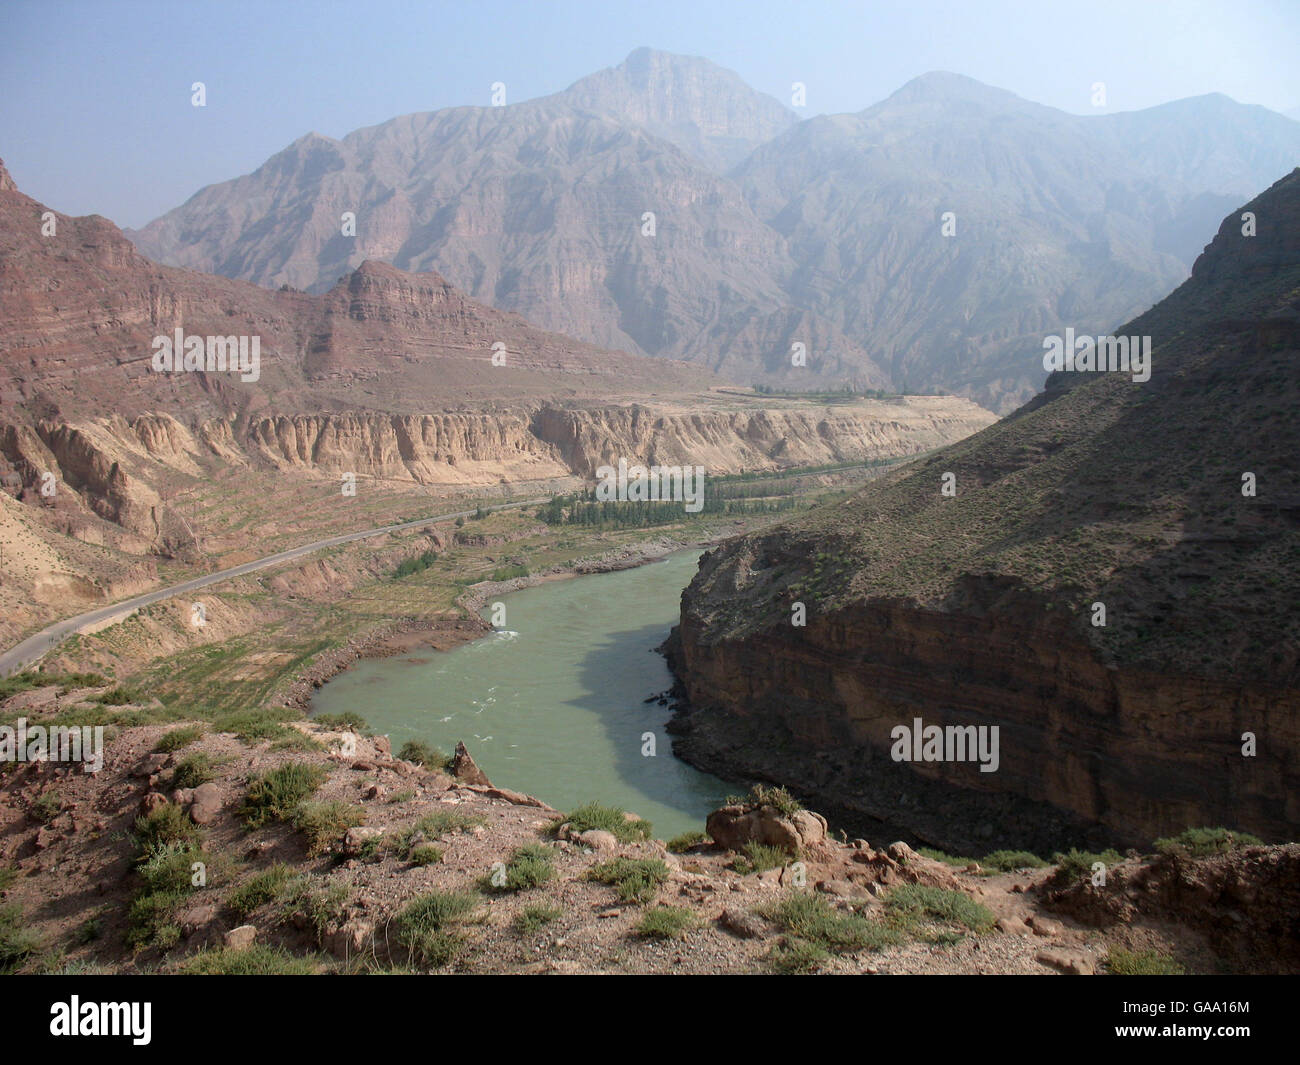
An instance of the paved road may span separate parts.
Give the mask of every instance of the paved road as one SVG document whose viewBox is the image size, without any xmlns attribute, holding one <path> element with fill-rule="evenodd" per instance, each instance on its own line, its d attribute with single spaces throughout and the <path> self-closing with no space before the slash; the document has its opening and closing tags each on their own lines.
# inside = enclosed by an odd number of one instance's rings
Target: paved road
<svg viewBox="0 0 1300 1065">
<path fill-rule="evenodd" d="M 31 666 L 75 632 L 87 626 L 163 600 L 304 556 L 322 549 L 380 535 L 456 518 L 474 516 L 476 510 L 465 510 L 328 538 L 151 592 L 54 623 L 0 654 L 0 677 Z M 546 499 L 540 498 L 487 507 L 483 509 L 494 511 L 544 503 Z"/>
</svg>

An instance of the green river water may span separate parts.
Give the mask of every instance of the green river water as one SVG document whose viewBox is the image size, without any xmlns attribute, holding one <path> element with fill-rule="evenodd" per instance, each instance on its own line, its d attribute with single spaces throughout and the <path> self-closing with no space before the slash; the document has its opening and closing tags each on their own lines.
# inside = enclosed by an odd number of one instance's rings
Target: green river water
<svg viewBox="0 0 1300 1065">
<path fill-rule="evenodd" d="M 655 837 L 665 839 L 688 829 L 702 829 L 705 817 L 733 787 L 674 758 L 665 725 L 669 709 L 642 700 L 669 687 L 672 679 L 662 656 L 654 652 L 678 617 L 681 592 L 695 572 L 699 552 L 684 552 L 635 569 L 550 582 L 498 598 L 506 607 L 505 625 L 496 632 L 449 652 L 422 651 L 388 659 L 364 660 L 327 683 L 313 698 L 314 713 L 360 712 L 374 732 L 390 735 L 394 752 L 408 739 L 422 739 L 450 752 L 460 740 L 495 784 L 532 794 L 563 811 L 592 800 L 631 810 L 653 822 Z M 655 733 L 657 755 L 644 757 L 642 735 Z"/>
</svg>

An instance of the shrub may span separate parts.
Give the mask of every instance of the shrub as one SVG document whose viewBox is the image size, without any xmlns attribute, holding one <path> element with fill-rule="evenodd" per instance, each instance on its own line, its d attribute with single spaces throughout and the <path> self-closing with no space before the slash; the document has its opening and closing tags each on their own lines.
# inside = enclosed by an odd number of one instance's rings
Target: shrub
<svg viewBox="0 0 1300 1065">
<path fill-rule="evenodd" d="M 15 972 L 25 961 L 39 949 L 39 940 L 36 934 L 26 926 L 21 908 L 16 903 L 0 906 L 0 975 Z"/>
<path fill-rule="evenodd" d="M 398 942 L 408 950 L 413 963 L 430 967 L 442 967 L 454 961 L 465 950 L 466 942 L 458 928 L 477 919 L 476 911 L 479 901 L 473 894 L 456 892 L 434 892 L 415 899 L 396 918 Z"/>
<path fill-rule="evenodd" d="M 1111 849 L 1101 852 L 1088 852 L 1072 849 L 1068 852 L 1055 854 L 1051 862 L 1058 867 L 1055 877 L 1066 880 L 1073 881 L 1089 877 L 1094 863 L 1101 862 L 1110 867 L 1124 860 L 1117 851 Z"/>
<path fill-rule="evenodd" d="M 684 853 L 696 846 L 712 842 L 710 837 L 705 831 L 696 830 L 676 835 L 667 842 L 666 846 L 669 851 L 676 854 Z"/>
<path fill-rule="evenodd" d="M 314 975 L 321 971 L 325 960 L 312 956 L 298 956 L 280 948 L 262 944 L 256 944 L 239 950 L 224 947 L 199 951 L 184 962 L 179 970 L 183 975 Z"/>
<path fill-rule="evenodd" d="M 430 843 L 423 843 L 415 846 L 409 851 L 409 861 L 418 866 L 424 866 L 440 862 L 443 857 L 443 850 Z"/>
<path fill-rule="evenodd" d="M 962 892 L 928 885 L 904 884 L 893 889 L 886 899 L 886 913 L 903 925 L 931 921 L 959 924 L 975 932 L 986 932 L 993 927 L 995 919 L 991 911 Z"/>
<path fill-rule="evenodd" d="M 199 829 L 179 805 L 169 803 L 137 819 L 134 830 L 135 843 L 140 850 L 140 861 L 147 861 L 149 856 L 173 844 L 182 844 L 194 842 L 199 838 Z"/>
<path fill-rule="evenodd" d="M 291 879 L 283 893 L 284 901 L 280 919 L 308 926 L 315 932 L 318 943 L 331 926 L 341 925 L 346 919 L 346 904 L 352 892 L 344 883 L 322 887 L 319 880 L 309 874 L 303 874 Z"/>
<path fill-rule="evenodd" d="M 526 906 L 515 916 L 514 925 L 519 934 L 525 935 L 534 933 L 546 925 L 558 919 L 562 914 L 560 908 L 550 904 L 543 903 Z"/>
<path fill-rule="evenodd" d="M 601 830 L 611 832 L 620 842 L 631 842 L 649 840 L 652 830 L 652 823 L 643 819 L 629 820 L 621 808 L 603 806 L 596 803 L 588 803 L 559 818 L 552 826 L 556 829 L 567 821 L 575 832 Z"/>
<path fill-rule="evenodd" d="M 359 808 L 344 802 L 332 801 L 328 802 L 304 802 L 298 805 L 293 814 L 293 825 L 308 839 L 308 856 L 316 856 L 327 851 L 351 828 L 362 824 L 365 820 L 365 812 Z"/>
<path fill-rule="evenodd" d="M 42 824 L 49 824 L 62 810 L 62 800 L 60 794 L 56 791 L 51 790 L 43 793 L 30 804 L 29 812 L 33 819 Z"/>
<path fill-rule="evenodd" d="M 288 819 L 299 803 L 318 788 L 328 776 L 324 767 L 294 762 L 284 765 L 251 781 L 238 813 L 250 828 L 257 828 L 271 821 Z"/>
<path fill-rule="evenodd" d="M 195 742 L 204 735 L 204 728 L 200 725 L 191 725 L 174 729 L 164 734 L 156 743 L 153 749 L 155 753 L 170 753 Z"/>
<path fill-rule="evenodd" d="M 514 850 L 505 864 L 503 883 L 493 882 L 497 874 L 490 874 L 482 879 L 481 884 L 484 890 L 507 892 L 513 892 L 538 886 L 550 880 L 555 874 L 553 849 L 538 843 L 528 843 Z"/>
<path fill-rule="evenodd" d="M 1049 863 L 1028 851 L 1000 850 L 987 855 L 979 864 L 986 870 L 993 870 L 1001 872 L 1011 872 L 1019 869 L 1040 868 L 1046 867 Z"/>
<path fill-rule="evenodd" d="M 584 874 L 586 879 L 615 886 L 620 900 L 626 902 L 645 903 L 654 898 L 660 885 L 668 879 L 669 871 L 665 863 L 658 859 L 633 859 L 620 857 L 594 866 Z"/>
<path fill-rule="evenodd" d="M 172 787 L 180 789 L 193 789 L 213 779 L 218 762 L 205 752 L 196 752 L 179 761 L 172 774 Z"/>
<path fill-rule="evenodd" d="M 1223 828 L 1188 828 L 1177 836 L 1158 839 L 1153 844 L 1156 851 L 1162 854 L 1181 854 L 1196 858 L 1229 852 L 1236 847 L 1262 845 L 1263 841 L 1247 833 L 1235 833 Z"/>
<path fill-rule="evenodd" d="M 232 893 L 227 902 L 227 906 L 241 919 L 246 917 L 262 905 L 280 898 L 296 875 L 290 867 L 282 863 L 277 863 L 264 871 L 252 877 Z"/>
<path fill-rule="evenodd" d="M 662 905 L 645 912 L 635 930 L 637 935 L 648 938 L 667 939 L 681 938 L 688 931 L 698 926 L 700 922 L 695 912 L 687 908 Z"/>
<path fill-rule="evenodd" d="M 419 740 L 407 740 L 399 750 L 398 759 L 429 768 L 444 768 L 449 764 L 451 759 L 438 748 Z"/>
<path fill-rule="evenodd" d="M 1131 951 L 1120 948 L 1110 949 L 1105 962 L 1106 970 L 1112 975 L 1184 975 L 1184 968 L 1170 956 L 1153 950 Z"/>
</svg>

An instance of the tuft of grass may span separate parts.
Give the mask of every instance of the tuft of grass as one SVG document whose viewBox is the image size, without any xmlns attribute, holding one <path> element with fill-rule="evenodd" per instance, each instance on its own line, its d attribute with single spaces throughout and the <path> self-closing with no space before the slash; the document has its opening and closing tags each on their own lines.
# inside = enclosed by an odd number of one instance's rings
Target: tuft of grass
<svg viewBox="0 0 1300 1065">
<path fill-rule="evenodd" d="M 751 841 L 744 845 L 733 861 L 733 868 L 743 876 L 782 867 L 795 856 L 782 847 L 766 845 Z"/>
<path fill-rule="evenodd" d="M 399 750 L 398 759 L 429 768 L 445 768 L 450 764 L 451 758 L 438 748 L 419 740 L 407 740 Z"/>
<path fill-rule="evenodd" d="M 174 729 L 161 736 L 153 748 L 155 753 L 171 753 L 195 742 L 204 735 L 204 727 L 200 725 L 191 725 Z"/>
<path fill-rule="evenodd" d="M 1058 867 L 1055 875 L 1060 878 L 1072 881 L 1090 877 L 1093 864 L 1100 861 L 1109 867 L 1121 862 L 1124 858 L 1117 851 L 1110 849 L 1100 852 L 1088 852 L 1072 849 L 1068 852 L 1055 854 L 1051 862 Z"/>
<path fill-rule="evenodd" d="M 33 819 L 42 824 L 49 824 L 62 810 L 62 797 L 57 791 L 50 790 L 43 793 L 31 803 L 28 812 Z"/>
<path fill-rule="evenodd" d="M 178 789 L 192 789 L 212 780 L 216 774 L 216 768 L 222 763 L 205 752 L 195 752 L 185 757 L 175 766 L 172 776 L 171 787 Z"/>
<path fill-rule="evenodd" d="M 976 932 L 986 932 L 994 926 L 995 918 L 991 911 L 962 892 L 928 885 L 904 884 L 894 888 L 885 899 L 886 914 L 903 927 L 925 923 L 942 923 L 957 924 Z"/>
<path fill-rule="evenodd" d="M 422 816 L 413 826 L 415 830 L 427 837 L 435 838 L 457 832 L 468 832 L 475 828 L 485 824 L 485 818 L 480 815 L 466 813 L 462 811 L 450 808 L 448 809 L 436 809 Z"/>
<path fill-rule="evenodd" d="M 582 806 L 559 818 L 553 824 L 553 829 L 557 829 L 564 823 L 570 823 L 574 832 L 601 830 L 611 832 L 621 843 L 649 840 L 652 830 L 652 823 L 643 819 L 629 821 L 621 808 L 604 806 L 593 802 Z"/>
<path fill-rule="evenodd" d="M 480 900 L 473 894 L 461 892 L 434 892 L 417 898 L 407 905 L 396 918 L 397 940 L 409 952 L 412 963 L 426 967 L 440 968 L 450 964 L 464 952 L 467 943 L 460 929 L 465 925 L 481 919 L 476 912 Z"/>
<path fill-rule="evenodd" d="M 408 860 L 418 866 L 425 866 L 441 862 L 444 855 L 441 849 L 430 843 L 420 843 L 410 849 Z"/>
<path fill-rule="evenodd" d="M 268 749 L 272 751 L 317 752 L 326 750 L 326 746 L 314 737 L 294 728 L 284 728 L 277 738 L 273 739 Z"/>
<path fill-rule="evenodd" d="M 514 926 L 519 935 L 527 935 L 532 934 L 563 916 L 560 908 L 551 904 L 543 903 L 526 906 L 517 914 L 514 920 Z"/>
<path fill-rule="evenodd" d="M 1113 948 L 1109 952 L 1105 961 L 1106 970 L 1113 975 L 1184 975 L 1185 970 L 1172 956 L 1152 950 L 1132 951 L 1120 948 Z"/>
<path fill-rule="evenodd" d="M 974 859 L 950 854 L 934 848 L 920 847 L 916 852 L 922 856 L 953 867 L 963 868 L 973 863 Z"/>
<path fill-rule="evenodd" d="M 634 859 L 620 857 L 594 866 L 583 875 L 585 879 L 615 886 L 619 899 L 624 902 L 646 903 L 655 897 L 661 884 L 668 879 L 669 871 L 667 865 L 659 859 Z"/>
<path fill-rule="evenodd" d="M 261 906 L 282 897 L 297 874 L 289 866 L 282 863 L 277 863 L 251 878 L 232 893 L 226 904 L 233 913 L 241 919 L 245 918 Z"/>
<path fill-rule="evenodd" d="M 142 697 L 131 689 L 120 686 L 116 686 L 110 690 L 99 695 L 93 701 L 104 706 L 119 706 L 143 703 Z"/>
<path fill-rule="evenodd" d="M 340 801 L 324 802 L 302 802 L 295 809 L 292 816 L 294 826 L 306 837 L 308 845 L 308 855 L 313 857 L 326 852 L 351 828 L 364 824 L 366 814 L 359 807 Z"/>
<path fill-rule="evenodd" d="M 199 829 L 180 806 L 169 803 L 136 820 L 134 830 L 134 840 L 140 852 L 140 861 L 147 861 L 148 857 L 170 845 L 197 842 L 200 834 Z"/>
<path fill-rule="evenodd" d="M 668 940 L 681 938 L 689 931 L 697 927 L 700 922 L 695 912 L 687 908 L 665 905 L 661 905 L 646 911 L 635 928 L 635 934 L 642 937 Z"/>
<path fill-rule="evenodd" d="M 483 891 L 514 892 L 538 886 L 551 880 L 555 874 L 555 855 L 552 848 L 540 843 L 527 843 L 515 849 L 505 863 L 503 883 L 495 883 L 496 873 L 485 875 L 480 882 Z"/>
<path fill-rule="evenodd" d="M 1021 869 L 1040 868 L 1048 867 L 1049 863 L 1028 851 L 999 850 L 989 854 L 979 862 L 982 869 L 1003 872 L 1010 872 Z"/>
<path fill-rule="evenodd" d="M 326 963 L 325 959 L 310 955 L 306 956 L 295 955 L 281 948 L 263 944 L 255 944 L 239 950 L 224 947 L 198 951 L 179 967 L 179 972 L 185 975 L 314 975 L 321 972 Z"/>
<path fill-rule="evenodd" d="M 901 941 L 902 937 L 898 930 L 855 913 L 843 913 L 835 911 L 823 896 L 791 891 L 779 899 L 759 907 L 756 912 L 777 925 L 792 938 L 812 944 L 823 952 L 846 953 L 863 949 L 877 950 Z"/>
<path fill-rule="evenodd" d="M 319 942 L 330 928 L 341 924 L 347 919 L 346 906 L 351 894 L 350 888 L 344 884 L 321 886 L 321 882 L 310 874 L 300 874 L 291 880 L 283 893 L 283 903 L 280 919 L 311 928 Z"/>
<path fill-rule="evenodd" d="M 769 950 L 768 959 L 777 972 L 784 974 L 803 974 L 815 971 L 829 958 L 829 953 L 817 944 L 804 939 L 784 937 Z"/>
<path fill-rule="evenodd" d="M 322 767 L 294 761 L 251 780 L 243 802 L 238 812 L 249 828 L 258 828 L 274 820 L 287 820 L 299 804 L 324 783 L 328 772 Z"/>
<path fill-rule="evenodd" d="M 711 838 L 705 831 L 695 830 L 686 832 L 674 837 L 667 842 L 666 846 L 669 852 L 677 854 L 685 853 L 695 846 L 711 842 Z"/>
<path fill-rule="evenodd" d="M 1263 841 L 1248 833 L 1233 832 L 1224 828 L 1188 828 L 1178 835 L 1155 840 L 1153 846 L 1158 853 L 1168 855 L 1179 854 L 1196 858 L 1231 852 L 1235 847 L 1262 845 Z"/>
<path fill-rule="evenodd" d="M 389 796 L 386 801 L 389 804 L 400 804 L 409 801 L 415 797 L 415 791 L 412 789 L 405 789 Z"/>
<path fill-rule="evenodd" d="M 36 933 L 27 927 L 21 908 L 17 903 L 0 906 L 0 974 L 8 974 L 14 972 L 40 949 L 40 941 Z"/>
</svg>

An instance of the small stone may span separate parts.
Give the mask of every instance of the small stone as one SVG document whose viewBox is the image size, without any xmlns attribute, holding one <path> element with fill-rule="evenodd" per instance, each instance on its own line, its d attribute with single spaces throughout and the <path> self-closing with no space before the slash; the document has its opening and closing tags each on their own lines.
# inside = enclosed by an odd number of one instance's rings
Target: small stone
<svg viewBox="0 0 1300 1065">
<path fill-rule="evenodd" d="M 719 923 L 728 931 L 741 938 L 759 938 L 765 934 L 765 926 L 762 921 L 745 911 L 739 909 L 725 908 L 719 918 Z"/>
<path fill-rule="evenodd" d="M 1094 975 L 1095 969 L 1092 960 L 1086 955 L 1056 950 L 1041 950 L 1036 955 L 1036 961 L 1070 975 Z"/>
<path fill-rule="evenodd" d="M 1064 927 L 1060 922 L 1039 916 L 1032 916 L 1027 920 L 1033 930 L 1034 935 L 1047 938 L 1057 938 L 1064 934 Z"/>
<path fill-rule="evenodd" d="M 1022 936 L 1026 936 L 1030 934 L 1030 928 L 1025 922 L 1018 917 L 1014 916 L 1000 917 L 996 922 L 996 927 L 1003 932 L 1007 934 Z"/>
<path fill-rule="evenodd" d="M 229 948 L 239 950 L 252 946 L 257 936 L 257 927 L 250 924 L 237 927 L 227 932 L 223 939 L 224 945 Z"/>
</svg>

